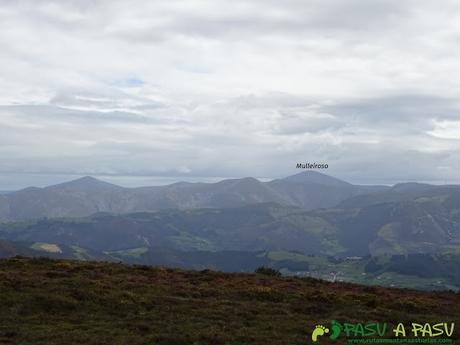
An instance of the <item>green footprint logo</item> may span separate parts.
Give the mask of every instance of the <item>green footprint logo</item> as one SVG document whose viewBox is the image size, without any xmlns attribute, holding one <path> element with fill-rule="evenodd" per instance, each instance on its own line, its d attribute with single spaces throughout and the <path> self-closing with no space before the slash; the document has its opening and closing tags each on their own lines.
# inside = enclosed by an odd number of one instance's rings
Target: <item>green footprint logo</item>
<svg viewBox="0 0 460 345">
<path fill-rule="evenodd" d="M 313 331 L 311 337 L 313 342 L 317 342 L 318 338 L 318 336 L 323 336 L 324 334 L 330 332 L 328 331 L 330 330 L 322 325 L 317 325 Z"/>
<path fill-rule="evenodd" d="M 334 320 L 331 321 L 331 326 L 332 332 L 329 338 L 333 340 L 334 340 L 338 338 L 342 330 L 342 328 L 341 324 Z"/>
</svg>

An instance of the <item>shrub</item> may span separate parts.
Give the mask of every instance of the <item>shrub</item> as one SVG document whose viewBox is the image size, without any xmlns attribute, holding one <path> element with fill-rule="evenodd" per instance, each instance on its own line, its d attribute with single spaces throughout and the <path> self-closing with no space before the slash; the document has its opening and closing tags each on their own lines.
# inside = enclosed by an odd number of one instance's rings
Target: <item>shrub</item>
<svg viewBox="0 0 460 345">
<path fill-rule="evenodd" d="M 262 267 L 258 267 L 255 271 L 255 273 L 270 276 L 280 277 L 281 275 L 280 271 L 269 267 L 261 266 Z"/>
</svg>

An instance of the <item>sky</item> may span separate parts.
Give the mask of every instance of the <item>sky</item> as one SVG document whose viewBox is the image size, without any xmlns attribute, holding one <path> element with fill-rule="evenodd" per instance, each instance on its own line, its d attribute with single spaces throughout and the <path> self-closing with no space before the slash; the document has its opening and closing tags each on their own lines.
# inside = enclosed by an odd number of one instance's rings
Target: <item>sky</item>
<svg viewBox="0 0 460 345">
<path fill-rule="evenodd" d="M 422 0 L 234 0 L 230 1 L 216 0 L 76 0 L 62 1 L 40 0 L 0 0 L 0 190 L 16 189 L 32 185 L 41 186 L 90 175 L 127 186 L 161 184 L 178 181 L 214 181 L 219 179 L 250 176 L 269 179 L 298 173 L 297 162 L 328 163 L 329 169 L 320 171 L 355 183 L 394 183 L 404 181 L 431 181 L 435 183 L 460 183 L 460 2 L 448 0 L 441 2 Z"/>
</svg>

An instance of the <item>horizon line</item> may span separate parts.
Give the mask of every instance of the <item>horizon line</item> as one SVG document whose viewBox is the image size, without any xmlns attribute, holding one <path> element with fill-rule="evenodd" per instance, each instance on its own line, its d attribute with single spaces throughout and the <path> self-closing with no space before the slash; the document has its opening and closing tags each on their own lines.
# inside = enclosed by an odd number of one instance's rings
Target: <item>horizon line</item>
<svg viewBox="0 0 460 345">
<path fill-rule="evenodd" d="M 342 178 L 329 174 L 312 170 L 307 170 L 301 172 L 285 176 L 275 177 L 255 177 L 251 176 L 237 177 L 225 176 L 227 177 L 217 176 L 188 176 L 188 177 L 181 175 L 180 178 L 187 177 L 184 179 L 174 179 L 179 176 L 155 175 L 147 175 L 137 174 L 131 175 L 111 174 L 103 173 L 89 174 L 85 173 L 79 174 L 67 173 L 63 174 L 33 173 L 19 173 L 20 175 L 45 176 L 60 176 L 65 178 L 54 182 L 43 183 L 38 185 L 30 184 L 15 188 L 10 189 L 2 187 L 0 189 L 0 193 L 11 193 L 30 188 L 44 188 L 72 182 L 87 178 L 91 178 L 101 182 L 112 184 L 124 188 L 161 187 L 182 183 L 198 184 L 200 183 L 209 184 L 213 184 L 228 180 L 239 180 L 247 178 L 252 178 L 257 180 L 262 183 L 265 183 L 298 175 L 312 173 L 325 176 L 346 183 L 357 186 L 383 186 L 392 187 L 399 184 L 408 183 L 416 183 L 436 186 L 449 185 L 460 185 L 460 181 L 453 181 L 445 179 L 431 180 L 421 180 L 383 179 L 373 179 L 375 182 L 368 183 L 350 182 Z M 138 179 L 165 180 L 165 183 L 135 184 L 125 184 L 121 181 L 128 178 L 132 181 Z M 70 179 L 64 179 L 73 175 L 76 178 Z M 386 184 L 381 182 L 385 180 L 389 181 Z"/>
</svg>

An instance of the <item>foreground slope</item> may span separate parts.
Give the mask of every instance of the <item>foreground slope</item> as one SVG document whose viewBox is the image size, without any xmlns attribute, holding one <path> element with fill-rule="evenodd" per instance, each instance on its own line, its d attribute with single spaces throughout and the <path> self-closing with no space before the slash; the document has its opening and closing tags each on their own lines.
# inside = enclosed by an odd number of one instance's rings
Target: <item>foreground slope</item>
<svg viewBox="0 0 460 345">
<path fill-rule="evenodd" d="M 334 319 L 340 322 L 377 321 L 394 323 L 427 322 L 453 322 L 460 325 L 460 295 L 451 292 L 433 293 L 333 283 L 310 279 L 280 278 L 250 274 L 229 274 L 206 271 L 190 271 L 104 263 L 65 261 L 60 260 L 15 258 L 0 261 L 0 344 L 42 345 L 65 344 L 175 344 L 309 344 L 311 331 L 317 323 L 327 324 Z M 320 343 L 342 344 L 346 341 L 342 338 L 330 342 L 325 338 Z M 460 340 L 458 330 L 453 334 L 456 341 Z"/>
</svg>

